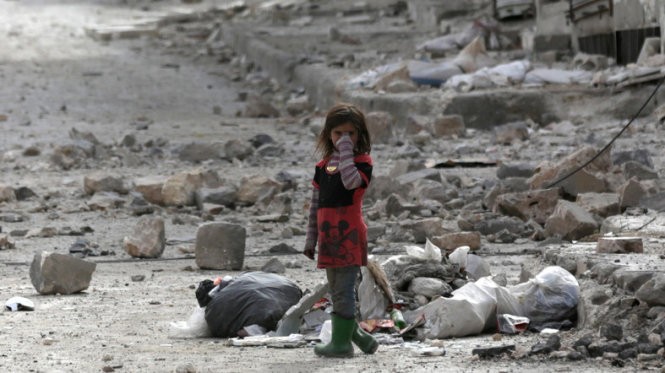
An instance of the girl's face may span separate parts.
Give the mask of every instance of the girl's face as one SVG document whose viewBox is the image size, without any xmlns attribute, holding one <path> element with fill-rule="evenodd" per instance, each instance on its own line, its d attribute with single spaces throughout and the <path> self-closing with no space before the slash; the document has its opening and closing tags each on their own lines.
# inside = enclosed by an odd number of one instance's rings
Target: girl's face
<svg viewBox="0 0 665 373">
<path fill-rule="evenodd" d="M 353 143 L 354 149 L 357 143 L 358 137 L 358 133 L 355 127 L 352 123 L 348 122 L 334 127 L 331 131 L 330 138 L 334 146 L 344 133 L 348 133 Z"/>
</svg>

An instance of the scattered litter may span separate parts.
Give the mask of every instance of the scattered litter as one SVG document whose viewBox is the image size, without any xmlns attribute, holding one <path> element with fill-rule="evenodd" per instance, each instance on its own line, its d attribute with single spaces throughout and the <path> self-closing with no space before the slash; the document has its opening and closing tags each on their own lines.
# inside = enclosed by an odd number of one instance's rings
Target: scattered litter
<svg viewBox="0 0 665 373">
<path fill-rule="evenodd" d="M 6 301 L 5 308 L 6 310 L 14 312 L 19 311 L 34 311 L 35 307 L 33 302 L 27 298 L 21 297 L 13 297 Z"/>
</svg>

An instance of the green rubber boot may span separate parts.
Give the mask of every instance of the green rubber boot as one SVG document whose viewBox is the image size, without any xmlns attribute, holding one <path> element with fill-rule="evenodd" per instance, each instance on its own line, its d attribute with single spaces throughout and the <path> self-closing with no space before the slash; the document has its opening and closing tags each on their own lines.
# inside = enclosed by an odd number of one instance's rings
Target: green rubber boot
<svg viewBox="0 0 665 373">
<path fill-rule="evenodd" d="M 332 330 L 332 335 L 330 343 L 326 344 L 319 344 L 315 346 L 314 351 L 316 355 L 324 357 L 353 357 L 354 351 L 351 341 L 354 331 L 356 323 L 355 319 L 345 319 L 333 313 L 331 314 Z"/>
<path fill-rule="evenodd" d="M 356 322 L 354 326 L 354 331 L 352 335 L 352 342 L 362 350 L 366 354 L 373 354 L 377 351 L 379 344 L 375 338 L 369 333 L 362 329 L 362 327 Z"/>
</svg>

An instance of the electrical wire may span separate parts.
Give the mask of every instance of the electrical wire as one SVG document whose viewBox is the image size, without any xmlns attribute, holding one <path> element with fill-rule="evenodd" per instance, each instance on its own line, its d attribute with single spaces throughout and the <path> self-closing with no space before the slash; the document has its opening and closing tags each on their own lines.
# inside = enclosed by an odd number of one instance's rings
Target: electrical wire
<svg viewBox="0 0 665 373">
<path fill-rule="evenodd" d="M 658 90 L 665 80 L 665 77 L 662 77 L 651 94 L 637 112 L 623 128 L 612 138 L 610 142 L 606 145 L 588 161 L 572 171 L 555 181 L 547 185 L 545 188 L 551 188 L 556 185 L 572 176 L 587 166 L 595 160 L 611 146 L 625 131 L 641 113 L 654 96 Z"/>
</svg>

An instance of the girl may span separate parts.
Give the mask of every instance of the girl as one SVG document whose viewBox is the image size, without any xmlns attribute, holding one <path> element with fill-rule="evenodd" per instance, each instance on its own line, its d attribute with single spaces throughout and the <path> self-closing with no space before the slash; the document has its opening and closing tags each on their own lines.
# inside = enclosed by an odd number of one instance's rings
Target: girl
<svg viewBox="0 0 665 373">
<path fill-rule="evenodd" d="M 328 345 L 320 344 L 315 347 L 315 353 L 320 356 L 329 357 L 353 357 L 353 341 L 363 352 L 371 354 L 377 350 L 378 344 L 374 337 L 364 331 L 355 320 L 356 301 L 355 284 L 361 266 L 367 265 L 367 249 L 366 226 L 361 215 L 363 195 L 371 180 L 372 166 L 370 136 L 366 126 L 364 115 L 358 108 L 349 104 L 338 104 L 330 109 L 327 114 L 324 127 L 318 138 L 316 149 L 323 159 L 316 164 L 313 182 L 313 189 L 309 215 L 309 222 L 304 252 L 307 257 L 314 259 L 315 248 L 318 242 L 318 268 L 325 268 L 333 303 L 332 326 L 332 339 Z"/>
</svg>

